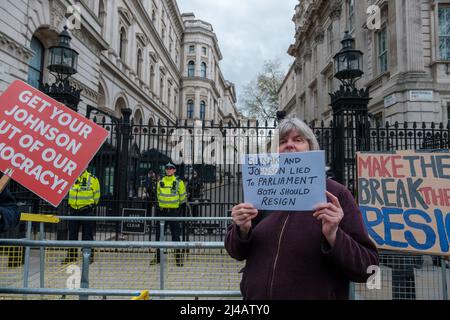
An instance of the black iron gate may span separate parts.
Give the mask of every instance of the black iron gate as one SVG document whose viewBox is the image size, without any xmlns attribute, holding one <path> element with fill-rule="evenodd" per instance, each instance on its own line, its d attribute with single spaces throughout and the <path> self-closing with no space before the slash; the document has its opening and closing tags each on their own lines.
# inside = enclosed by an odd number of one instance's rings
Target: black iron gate
<svg viewBox="0 0 450 320">
<path fill-rule="evenodd" d="M 108 139 L 91 162 L 88 168 L 100 179 L 102 194 L 101 202 L 96 214 L 104 216 L 121 215 L 123 208 L 134 208 L 147 209 L 147 215 L 152 215 L 156 204 L 144 191 L 148 172 L 153 171 L 160 176 L 164 174 L 164 166 L 169 160 L 177 165 L 177 175 L 188 184 L 193 172 L 197 172 L 202 185 L 201 193 L 189 198 L 190 205 L 185 211 L 186 215 L 213 217 L 227 217 L 232 206 L 243 201 L 243 191 L 241 185 L 241 176 L 240 155 L 247 153 L 257 153 L 269 151 L 276 137 L 276 122 L 244 121 L 234 125 L 209 121 L 187 121 L 172 123 L 159 122 L 153 125 L 132 122 L 130 109 L 124 109 L 121 119 L 101 114 L 97 108 L 89 107 L 87 117 L 106 129 L 110 132 Z M 332 175 L 346 185 L 351 191 L 355 191 L 356 179 L 355 152 L 360 150 L 381 151 L 415 149 L 436 149 L 449 148 L 449 125 L 396 123 L 392 125 L 387 123 L 382 127 L 371 127 L 367 119 L 356 118 L 352 120 L 346 115 L 326 125 L 323 121 L 319 126 L 312 128 L 318 139 L 320 146 L 326 153 L 327 166 L 333 169 Z M 13 182 L 10 187 L 20 202 L 31 205 L 34 213 L 56 213 L 55 209 Z M 224 222 L 217 224 L 191 226 L 191 231 L 184 230 L 185 239 L 191 234 L 208 238 L 195 238 L 199 240 L 221 240 L 225 229 Z M 97 231 L 103 232 L 100 239 L 121 238 L 120 225 L 116 223 L 97 223 Z M 63 201 L 56 211 L 60 215 L 67 215 L 67 201 Z M 58 238 L 64 238 L 65 226 L 58 233 Z M 151 226 L 146 235 L 152 238 Z M 137 235 L 131 237 L 136 240 Z"/>
</svg>

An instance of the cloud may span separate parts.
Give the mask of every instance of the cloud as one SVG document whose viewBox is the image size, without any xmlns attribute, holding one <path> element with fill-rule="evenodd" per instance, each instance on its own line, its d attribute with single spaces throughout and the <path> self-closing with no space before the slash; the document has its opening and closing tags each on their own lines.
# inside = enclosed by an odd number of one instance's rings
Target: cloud
<svg viewBox="0 0 450 320">
<path fill-rule="evenodd" d="M 223 58 L 220 64 L 223 75 L 228 80 L 235 83 L 239 104 L 244 86 L 256 77 L 261 70 L 265 60 L 274 59 L 279 59 L 285 73 L 294 59 L 286 53 L 290 44 L 294 43 L 295 26 L 292 19 L 298 0 L 177 0 L 181 13 L 193 12 L 198 19 L 211 23 L 218 39 Z"/>
</svg>

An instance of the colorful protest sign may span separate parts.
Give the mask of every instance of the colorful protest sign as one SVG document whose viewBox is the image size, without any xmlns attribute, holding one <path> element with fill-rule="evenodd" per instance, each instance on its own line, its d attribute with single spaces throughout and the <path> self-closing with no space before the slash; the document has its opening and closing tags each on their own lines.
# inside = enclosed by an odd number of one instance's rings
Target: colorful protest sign
<svg viewBox="0 0 450 320">
<path fill-rule="evenodd" d="M 323 151 L 313 151 L 311 152 L 272 154 L 263 154 L 245 155 L 243 161 L 243 178 L 244 202 L 253 204 L 257 209 L 266 210 L 303 211 L 312 210 L 315 205 L 327 201 L 325 193 L 326 186 L 325 177 L 325 156 Z"/>
<path fill-rule="evenodd" d="M 108 136 L 108 131 L 22 81 L 14 81 L 0 97 L 0 170 L 25 187 L 50 203 L 54 206 L 58 206 L 77 178 L 81 174 Z"/>
<path fill-rule="evenodd" d="M 449 249 L 450 229 L 450 152 L 427 153 L 411 151 L 400 151 L 396 153 L 381 154 L 369 153 L 358 153 L 357 157 L 358 175 L 358 197 L 360 209 L 369 234 L 379 248 L 384 249 L 412 252 L 418 252 L 431 254 L 450 255 Z"/>
</svg>

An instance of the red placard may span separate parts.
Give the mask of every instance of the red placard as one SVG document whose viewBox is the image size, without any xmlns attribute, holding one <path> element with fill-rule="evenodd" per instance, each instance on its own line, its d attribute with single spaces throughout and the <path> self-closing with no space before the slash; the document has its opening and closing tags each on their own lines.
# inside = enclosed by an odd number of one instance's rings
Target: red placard
<svg viewBox="0 0 450 320">
<path fill-rule="evenodd" d="M 56 207 L 66 195 L 77 178 L 88 165 L 108 136 L 108 131 L 22 81 L 17 80 L 12 83 L 0 97 L 0 170 L 25 187 Z"/>
</svg>

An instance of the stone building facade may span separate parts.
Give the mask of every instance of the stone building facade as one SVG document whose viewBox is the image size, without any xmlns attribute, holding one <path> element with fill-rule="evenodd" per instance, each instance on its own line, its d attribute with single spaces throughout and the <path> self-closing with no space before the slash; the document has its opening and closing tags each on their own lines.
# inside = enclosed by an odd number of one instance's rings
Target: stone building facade
<svg viewBox="0 0 450 320">
<path fill-rule="evenodd" d="M 83 91 L 78 111 L 84 115 L 88 104 L 119 117 L 121 108 L 131 108 L 134 123 L 155 124 L 159 121 L 173 123 L 178 119 L 187 119 L 187 98 L 194 97 L 194 116 L 200 119 L 200 102 L 205 101 L 204 119 L 220 121 L 229 118 L 234 122 L 239 115 L 235 103 L 234 85 L 223 78 L 218 61 L 222 58 L 217 40 L 209 23 L 201 22 L 209 31 L 191 26 L 186 17 L 181 14 L 175 0 L 142 0 L 138 1 L 122 0 L 83 0 L 79 1 L 65 0 L 21 0 L 17 1 L 0 1 L 0 94 L 14 80 L 19 79 L 36 86 L 40 81 L 51 84 L 54 80 L 47 69 L 49 48 L 57 44 L 58 35 L 66 24 L 71 23 L 70 31 L 72 38 L 71 47 L 79 52 L 78 71 L 71 79 L 71 84 Z M 202 79 L 193 81 L 188 77 L 187 48 L 198 40 L 207 47 L 207 55 L 202 55 L 203 46 L 198 45 L 198 55 L 196 77 L 200 77 L 201 58 L 208 64 L 206 82 Z"/>
<path fill-rule="evenodd" d="M 230 82 L 225 80 L 220 69 L 219 64 L 222 59 L 222 54 L 218 45 L 218 41 L 213 29 L 212 25 L 204 21 L 196 19 L 194 13 L 187 13 L 182 15 L 185 29 L 183 43 L 182 99 L 181 118 L 192 120 L 214 120 L 215 122 L 223 120 L 235 122 L 238 117 L 238 112 L 235 106 L 237 100 L 234 85 Z"/>
<path fill-rule="evenodd" d="M 338 90 L 340 83 L 334 78 L 333 57 L 341 48 L 341 41 L 347 29 L 355 40 L 355 48 L 363 52 L 364 75 L 357 83 L 357 88 L 366 87 L 370 90 L 369 112 L 373 123 L 396 122 L 441 122 L 448 123 L 450 108 L 450 0 L 412 0 L 408 1 L 394 0 L 301 0 L 295 8 L 293 20 L 295 24 L 295 43 L 290 46 L 288 53 L 296 58 L 292 67 L 295 77 L 287 75 L 284 86 L 295 86 L 295 107 L 289 104 L 289 99 L 280 99 L 280 109 L 305 119 L 309 123 L 317 123 L 321 120 L 329 121 L 332 117 L 329 93 Z M 368 19 L 367 10 L 371 4 L 379 7 L 377 20 Z M 280 89 L 280 98 L 284 91 Z"/>
</svg>

